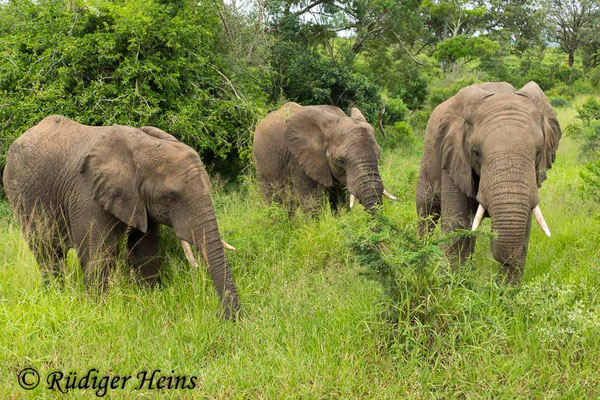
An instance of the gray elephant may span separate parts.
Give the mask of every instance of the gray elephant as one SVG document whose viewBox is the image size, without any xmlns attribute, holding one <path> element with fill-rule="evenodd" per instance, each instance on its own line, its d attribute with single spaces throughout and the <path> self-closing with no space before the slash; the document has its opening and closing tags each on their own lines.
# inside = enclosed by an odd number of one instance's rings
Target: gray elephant
<svg viewBox="0 0 600 400">
<path fill-rule="evenodd" d="M 127 235 L 128 258 L 145 282 L 154 283 L 159 271 L 159 224 L 171 226 L 178 238 L 195 246 L 204 257 L 228 318 L 234 317 L 239 308 L 237 291 L 224 251 L 211 201 L 209 178 L 198 155 L 194 150 L 158 128 L 150 127 L 136 128 L 118 125 L 99 127 L 81 125 L 63 116 L 49 116 L 26 132 L 14 142 L 8 152 L 4 177 L 4 184 L 8 199 L 20 223 L 25 237 L 45 275 L 56 275 L 68 249 L 75 248 L 83 269 L 86 287 L 98 283 L 102 286 L 106 284 L 108 269 L 114 263 L 120 240 Z"/>
<path fill-rule="evenodd" d="M 535 82 L 530 82 L 517 92 L 509 83 L 491 83 L 475 84 L 462 89 L 459 93 L 435 108 L 428 122 L 416 196 L 417 211 L 420 218 L 419 227 L 420 235 L 428 232 L 440 216 L 442 221 L 442 231 L 447 232 L 460 228 L 476 229 L 484 216 L 492 217 L 492 230 L 498 235 L 492 240 L 491 247 L 494 258 L 501 264 L 509 280 L 517 282 L 522 274 L 527 252 L 532 214 L 549 237 L 550 232 L 539 207 L 538 189 L 546 178 L 546 171 L 552 167 L 561 135 L 561 128 L 543 92 Z M 475 239 L 463 238 L 448 246 L 446 253 L 453 259 L 463 259 L 472 253 Z"/>
<path fill-rule="evenodd" d="M 285 193 L 291 191 L 302 206 L 308 209 L 314 208 L 323 194 L 327 194 L 333 207 L 337 208 L 345 197 L 346 189 L 350 192 L 350 202 L 352 206 L 355 197 L 372 213 L 374 206 L 381 203 L 383 195 L 393 198 L 384 188 L 377 166 L 380 150 L 374 136 L 374 130 L 357 108 L 351 108 L 349 117 L 340 108 L 333 106 L 304 106 L 291 102 L 283 105 L 280 109 L 269 114 L 256 128 L 253 146 L 253 157 L 259 182 L 267 200 L 282 202 Z"/>
</svg>

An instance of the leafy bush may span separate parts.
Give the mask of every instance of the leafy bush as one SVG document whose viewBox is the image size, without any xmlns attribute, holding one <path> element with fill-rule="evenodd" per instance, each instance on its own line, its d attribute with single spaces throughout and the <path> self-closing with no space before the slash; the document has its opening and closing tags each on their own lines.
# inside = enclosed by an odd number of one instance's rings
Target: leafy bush
<svg viewBox="0 0 600 400">
<path fill-rule="evenodd" d="M 379 141 L 381 145 L 387 147 L 391 149 L 399 147 L 408 146 L 412 146 L 415 142 L 415 140 L 411 126 L 405 121 L 401 121 L 394 124 L 386 127 L 386 137 Z"/>
<path fill-rule="evenodd" d="M 600 149 L 600 101 L 593 97 L 589 97 L 586 102 L 577 108 L 578 114 L 576 118 L 580 121 L 572 123 L 565 128 L 567 134 L 582 143 L 581 154 L 582 157 L 589 157 L 595 155 Z"/>
<path fill-rule="evenodd" d="M 463 88 L 472 84 L 482 82 L 477 76 L 467 76 L 450 83 L 443 81 L 431 86 L 427 101 L 432 109 L 454 95 Z"/>
<path fill-rule="evenodd" d="M 428 121 L 432 111 L 426 110 L 416 110 L 409 115 L 409 122 L 411 127 L 416 131 L 420 133 L 424 133 Z"/>
<path fill-rule="evenodd" d="M 574 99 L 577 93 L 574 88 L 570 85 L 564 84 L 566 83 L 559 82 L 551 89 L 546 92 L 546 95 L 550 97 L 563 97 L 569 99 Z"/>
<path fill-rule="evenodd" d="M 586 170 L 581 172 L 580 175 L 583 181 L 581 188 L 585 195 L 589 198 L 598 203 L 600 203 L 600 154 L 596 154 L 597 161 L 590 163 L 586 165 Z"/>
<path fill-rule="evenodd" d="M 401 98 L 409 109 L 414 110 L 422 106 L 427 96 L 428 84 L 427 78 L 423 72 L 423 68 L 415 67 L 414 61 L 409 60 L 405 57 L 401 57 L 394 61 L 391 71 L 385 74 L 385 79 L 388 81 L 386 87 L 391 97 Z"/>
<path fill-rule="evenodd" d="M 260 72 L 252 80 L 239 81 L 230 73 L 228 64 L 224 62 L 219 17 L 212 2 L 204 0 L 197 2 L 163 2 L 158 0 L 115 2 L 96 0 L 82 2 L 14 0 L 0 5 L 0 88 L 2 103 L 0 108 L 1 132 L 0 165 L 9 146 L 16 137 L 48 115 L 62 114 L 84 124 L 97 125 L 123 124 L 136 126 L 155 125 L 169 132 L 192 146 L 208 160 L 233 160 L 248 159 L 253 125 L 264 112 L 266 97 L 256 90 L 262 84 Z"/>
<path fill-rule="evenodd" d="M 356 73 L 345 64 L 331 58 L 322 56 L 317 52 L 289 43 L 284 43 L 276 46 L 274 54 L 276 68 L 281 71 L 281 94 L 286 98 L 304 105 L 315 105 L 324 104 L 335 105 L 346 111 L 350 106 L 357 106 L 371 123 L 376 122 L 381 99 L 379 93 L 379 88 L 366 76 Z"/>
<path fill-rule="evenodd" d="M 554 107 L 570 107 L 571 105 L 570 101 L 567 98 L 559 96 L 554 96 L 556 97 L 550 97 L 549 102 L 550 100 L 550 104 Z"/>
<path fill-rule="evenodd" d="M 600 90 L 600 65 L 592 69 L 587 73 L 587 77 L 589 84 L 591 84 L 595 90 L 596 91 Z"/>
<path fill-rule="evenodd" d="M 401 121 L 405 121 L 407 117 L 409 112 L 407 107 L 404 103 L 402 99 L 398 98 L 391 98 L 384 101 L 384 103 L 386 108 L 383 117 L 383 123 L 385 126 L 394 124 Z"/>
<path fill-rule="evenodd" d="M 496 42 L 482 36 L 472 37 L 468 37 L 464 35 L 459 35 L 449 38 L 438 44 L 434 53 L 435 58 L 441 61 L 446 61 L 452 63 L 461 60 L 467 62 L 479 58 L 491 55 L 495 53 L 499 49 L 500 45 Z"/>
</svg>

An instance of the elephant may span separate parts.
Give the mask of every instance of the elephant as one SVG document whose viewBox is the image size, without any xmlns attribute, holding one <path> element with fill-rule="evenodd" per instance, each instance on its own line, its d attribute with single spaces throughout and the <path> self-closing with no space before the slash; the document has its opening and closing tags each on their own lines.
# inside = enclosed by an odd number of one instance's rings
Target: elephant
<svg viewBox="0 0 600 400">
<path fill-rule="evenodd" d="M 352 207 L 355 197 L 371 213 L 375 205 L 381 204 L 383 195 L 396 199 L 384 189 L 377 165 L 380 154 L 380 150 L 375 138 L 373 127 L 368 123 L 360 110 L 354 107 L 350 109 L 350 116 L 346 115 L 340 108 L 328 105 L 302 106 L 296 103 L 290 102 L 265 117 L 258 125 L 255 132 L 253 146 L 253 158 L 259 182 L 265 199 L 282 203 L 285 191 L 291 191 L 305 209 L 314 209 L 324 192 L 335 210 L 345 197 L 345 186 L 350 193 L 350 203 Z"/>
<path fill-rule="evenodd" d="M 128 260 L 142 281 L 152 285 L 156 281 L 160 269 L 159 232 L 161 224 L 172 227 L 176 236 L 186 244 L 190 243 L 203 255 L 223 306 L 225 319 L 235 318 L 240 308 L 236 286 L 226 258 L 210 196 L 210 180 L 202 162 L 194 150 L 158 128 L 148 126 L 140 128 L 119 125 L 105 126 L 85 126 L 63 116 L 55 115 L 46 118 L 20 136 L 8 150 L 3 184 L 9 201 L 19 222 L 24 236 L 46 278 L 57 275 L 69 248 L 75 248 L 84 273 L 84 282 L 87 288 L 98 286 L 102 289 L 106 286 L 108 270 L 114 264 L 120 242 L 126 237 Z"/>
<path fill-rule="evenodd" d="M 516 284 L 522 276 L 528 248 L 532 213 L 548 237 L 550 233 L 540 208 L 538 191 L 554 161 L 562 133 L 559 123 L 541 88 L 534 82 L 530 82 L 517 91 L 509 83 L 485 83 L 467 86 L 434 109 L 426 127 L 424 151 L 422 156 L 416 192 L 416 203 L 419 220 L 419 234 L 424 235 L 432 229 L 440 218 L 443 232 L 470 228 L 476 230 L 484 216 L 492 219 L 492 230 L 497 236 L 491 240 L 491 251 L 508 281 Z M 451 260 L 465 260 L 473 251 L 475 239 L 463 237 L 452 242 L 444 249 Z"/>
</svg>

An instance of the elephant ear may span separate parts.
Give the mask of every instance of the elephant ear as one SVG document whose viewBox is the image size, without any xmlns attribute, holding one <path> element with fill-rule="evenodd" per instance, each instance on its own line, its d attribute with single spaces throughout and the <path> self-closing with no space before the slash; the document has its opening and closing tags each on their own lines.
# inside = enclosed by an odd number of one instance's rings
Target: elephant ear
<svg viewBox="0 0 600 400">
<path fill-rule="evenodd" d="M 123 222 L 143 232 L 147 232 L 147 211 L 140 195 L 136 177 L 136 169 L 132 153 L 125 137 L 128 133 L 133 135 L 134 131 L 128 132 L 121 127 L 117 126 L 100 136 L 90 152 L 85 158 L 80 171 L 86 181 L 92 185 L 94 200 L 98 201 L 106 211 L 110 213 Z"/>
<path fill-rule="evenodd" d="M 441 141 L 442 169 L 446 171 L 456 186 L 469 197 L 476 197 L 476 191 L 472 168 L 468 155 L 467 146 L 467 138 L 472 128 L 472 111 L 477 107 L 478 103 L 494 94 L 483 89 L 477 85 L 472 85 L 460 90 L 455 96 L 448 100 L 450 103 L 442 116 L 436 137 Z"/>
<path fill-rule="evenodd" d="M 349 113 L 350 111 L 350 118 L 357 120 L 364 123 L 368 123 L 366 119 L 360 110 L 355 107 L 351 107 Z M 373 150 L 379 160 L 381 152 L 375 137 L 374 128 L 373 130 L 371 126 L 367 131 L 372 140 Z"/>
<path fill-rule="evenodd" d="M 538 164 L 537 179 L 538 188 L 542 183 L 546 178 L 546 170 L 551 168 L 556 158 L 556 153 L 562 133 L 558 120 L 544 93 L 539 86 L 535 82 L 531 81 L 518 91 L 516 94 L 529 98 L 536 107 L 542 116 L 541 126 L 544 138 L 544 148 L 541 159 Z"/>
<path fill-rule="evenodd" d="M 285 138 L 289 150 L 309 177 L 320 184 L 329 187 L 333 186 L 333 179 L 326 158 L 325 137 L 329 130 L 336 124 L 338 117 L 316 107 L 304 107 L 286 120 Z"/>
<path fill-rule="evenodd" d="M 356 119 L 363 122 L 367 122 L 364 116 L 361 111 L 357 108 L 356 107 L 352 107 L 351 109 L 350 107 L 350 117 L 354 119 Z"/>
<path fill-rule="evenodd" d="M 156 138 L 169 141 L 176 142 L 178 141 L 175 137 L 160 129 L 152 126 L 142 126 L 144 127 L 140 128 L 142 131 L 151 136 Z"/>
</svg>

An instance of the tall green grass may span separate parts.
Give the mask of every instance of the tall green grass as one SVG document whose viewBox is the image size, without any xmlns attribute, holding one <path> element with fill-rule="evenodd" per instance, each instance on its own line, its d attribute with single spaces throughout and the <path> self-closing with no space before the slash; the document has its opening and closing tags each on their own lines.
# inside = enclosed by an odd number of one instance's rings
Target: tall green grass
<svg viewBox="0 0 600 400">
<path fill-rule="evenodd" d="M 254 181 L 248 178 L 233 190 L 219 187 L 213 195 L 222 236 L 239 250 L 227 253 L 243 302 L 243 315 L 239 323 L 226 323 L 217 318 L 218 300 L 206 270 L 190 268 L 171 243 L 165 244 L 167 271 L 163 284 L 153 289 L 138 286 L 121 265 L 112 276 L 109 291 L 101 297 L 85 294 L 74 253 L 70 253 L 66 283 L 43 286 L 41 275 L 5 205 L 0 208 L 0 398 L 50 398 L 56 396 L 43 385 L 28 393 L 17 385 L 16 375 L 25 365 L 38 369 L 43 379 L 53 370 L 85 372 L 92 367 L 106 374 L 135 375 L 138 371 L 160 369 L 167 375 L 198 375 L 197 390 L 168 390 L 160 395 L 169 398 L 499 398 L 575 398 L 600 397 L 600 207 L 581 198 L 577 146 L 563 137 L 556 162 L 540 192 L 540 203 L 553 235 L 550 240 L 534 225 L 522 285 L 515 287 L 502 284 L 489 249 L 489 221 L 484 222 L 473 259 L 459 268 L 451 268 L 435 248 L 439 233 L 428 239 L 417 239 L 414 195 L 421 150 L 398 148 L 384 153 L 380 168 L 387 189 L 400 199 L 395 202 L 386 201 L 381 214 L 390 230 L 378 238 L 370 228 L 373 222 L 360 206 L 334 214 L 327 209 L 315 219 L 297 212 L 292 218 L 278 206 L 263 204 Z M 110 398 L 155 397 L 156 391 L 136 391 L 131 384 L 128 390 L 110 390 Z M 394 298 L 388 284 L 382 284 L 380 266 L 394 267 Z M 562 127 L 575 115 L 571 109 L 557 110 Z M 72 391 L 71 398 L 90 398 L 94 391 Z M 372 253 L 376 238 L 384 244 L 379 253 Z"/>
</svg>

